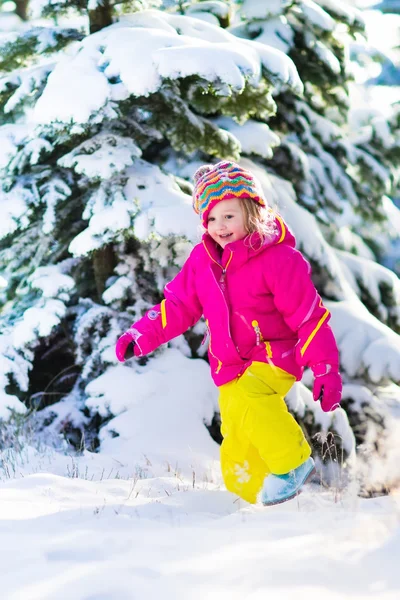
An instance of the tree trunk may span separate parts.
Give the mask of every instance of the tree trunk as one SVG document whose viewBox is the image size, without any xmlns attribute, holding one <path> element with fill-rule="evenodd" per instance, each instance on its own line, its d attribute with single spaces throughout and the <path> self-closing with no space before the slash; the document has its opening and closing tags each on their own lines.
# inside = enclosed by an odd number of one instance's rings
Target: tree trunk
<svg viewBox="0 0 400 600">
<path fill-rule="evenodd" d="M 97 293 L 100 301 L 105 288 L 105 284 L 108 278 L 111 276 L 116 265 L 116 259 L 112 244 L 110 244 L 94 252 L 93 259 L 93 267 Z"/>
<path fill-rule="evenodd" d="M 94 10 L 88 10 L 90 34 L 95 33 L 100 30 L 112 24 L 112 8 L 110 0 L 98 0 L 98 4 Z"/>
<path fill-rule="evenodd" d="M 28 8 L 29 0 L 14 0 L 16 6 L 15 11 L 15 13 L 22 19 L 20 20 L 27 21 L 28 19 L 28 14 L 27 12 Z"/>
</svg>

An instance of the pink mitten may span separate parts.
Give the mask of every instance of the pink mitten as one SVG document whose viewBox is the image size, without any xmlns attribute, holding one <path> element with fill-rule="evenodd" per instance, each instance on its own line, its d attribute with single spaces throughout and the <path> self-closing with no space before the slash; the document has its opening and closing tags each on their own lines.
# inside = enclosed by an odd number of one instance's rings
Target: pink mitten
<svg viewBox="0 0 400 600">
<path fill-rule="evenodd" d="M 323 363 L 319 363 L 311 367 L 315 377 L 313 391 L 313 397 L 315 401 L 321 399 L 321 407 L 324 412 L 334 411 L 340 405 L 342 390 L 342 380 L 338 370 L 338 365 L 331 365 Z"/>
<path fill-rule="evenodd" d="M 122 334 L 117 341 L 115 350 L 118 361 L 123 362 L 128 359 L 134 357 L 134 349 L 135 343 L 133 335 L 135 335 L 129 330 Z"/>
</svg>

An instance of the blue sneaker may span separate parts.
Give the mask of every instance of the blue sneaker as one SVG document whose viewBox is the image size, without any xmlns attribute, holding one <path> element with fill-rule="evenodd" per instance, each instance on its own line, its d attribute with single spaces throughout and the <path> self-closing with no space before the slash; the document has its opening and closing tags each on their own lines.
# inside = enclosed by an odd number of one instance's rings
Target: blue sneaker
<svg viewBox="0 0 400 600">
<path fill-rule="evenodd" d="M 299 494 L 301 488 L 315 472 L 315 465 L 314 460 L 310 457 L 298 467 L 286 474 L 279 475 L 270 474 L 265 478 L 261 492 L 261 502 L 265 505 L 273 505 L 281 503 L 291 499 Z"/>
</svg>

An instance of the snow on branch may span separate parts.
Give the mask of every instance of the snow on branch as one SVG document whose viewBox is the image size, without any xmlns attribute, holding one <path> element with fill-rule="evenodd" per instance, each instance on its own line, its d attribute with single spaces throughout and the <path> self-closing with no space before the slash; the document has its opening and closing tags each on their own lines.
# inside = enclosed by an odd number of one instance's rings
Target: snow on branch
<svg viewBox="0 0 400 600">
<path fill-rule="evenodd" d="M 19 150 L 26 142 L 33 130 L 32 127 L 22 124 L 7 124 L 0 127 L 0 172 L 7 168 L 11 160 L 15 157 Z"/>
<path fill-rule="evenodd" d="M 32 124 L 7 124 L 0 127 L 0 175 L 7 176 L 11 174 L 18 174 L 23 172 L 27 166 L 36 165 L 43 156 L 52 152 L 53 146 L 48 140 L 43 137 L 38 137 Z"/>
<path fill-rule="evenodd" d="M 19 228 L 23 229 L 29 225 L 30 205 L 33 199 L 33 195 L 31 190 L 23 185 L 23 182 L 18 182 L 10 191 L 4 192 L 0 187 L 0 239 L 1 239 L 14 232 Z"/>
<path fill-rule="evenodd" d="M 70 299 L 70 294 L 74 291 L 75 285 L 74 279 L 70 276 L 63 272 L 62 263 L 61 264 L 42 267 L 38 267 L 29 278 L 30 283 L 32 288 L 41 290 L 44 298 L 58 298 L 66 303 Z"/>
<path fill-rule="evenodd" d="M 283 9 L 291 4 L 290 0 L 269 0 L 268 2 L 264 2 L 257 0 L 242 0 L 238 10 L 238 15 L 241 19 L 252 20 L 258 20 L 269 19 L 282 13 Z"/>
<path fill-rule="evenodd" d="M 334 30 L 336 26 L 334 19 L 317 3 L 312 0 L 298 0 L 296 3 L 295 13 L 297 13 L 299 17 L 305 19 L 307 23 L 317 28 L 327 32 L 330 32 Z"/>
<path fill-rule="evenodd" d="M 73 41 L 81 40 L 84 36 L 84 34 L 75 29 L 69 29 L 58 27 L 33 27 L 25 31 L 8 36 L 4 42 L 0 44 L 0 72 L 8 72 L 31 63 L 33 56 L 41 56 L 55 53 L 60 50 L 67 44 Z"/>
<path fill-rule="evenodd" d="M 137 212 L 137 205 L 132 200 L 127 198 L 124 192 L 122 183 L 117 177 L 103 182 L 89 197 L 89 201 L 83 214 L 83 218 L 89 220 L 88 227 L 77 235 L 71 242 L 69 246 L 69 250 L 73 256 L 84 256 L 104 246 L 114 240 L 120 232 L 128 230 L 132 225 L 134 216 Z"/>
<path fill-rule="evenodd" d="M 71 188 L 58 176 L 55 175 L 41 185 L 39 189 L 42 202 L 45 204 L 45 211 L 43 217 L 43 233 L 48 234 L 52 232 L 56 224 L 56 208 L 59 203 L 67 199 L 71 194 Z"/>
<path fill-rule="evenodd" d="M 117 364 L 115 353 L 115 343 L 123 328 L 129 326 L 130 322 L 123 318 L 119 319 L 119 313 L 103 305 L 100 305 L 88 299 L 81 299 L 79 304 L 80 308 L 79 314 L 75 324 L 74 339 L 76 351 L 76 362 L 83 367 L 80 377 L 81 381 L 87 382 L 104 372 L 106 366 Z M 120 321 L 124 321 L 122 325 Z"/>
<path fill-rule="evenodd" d="M 23 312 L 22 316 L 16 323 L 10 331 L 0 335 L 0 419 L 8 419 L 11 412 L 25 413 L 26 409 L 25 405 L 15 396 L 7 392 L 10 386 L 17 386 L 21 392 L 26 392 L 29 387 L 29 375 L 34 357 L 33 351 L 38 345 L 41 339 L 49 337 L 65 315 L 67 310 L 65 303 L 69 301 L 70 295 L 74 290 L 75 286 L 74 280 L 66 273 L 72 264 L 70 259 L 55 266 L 39 267 L 33 272 L 28 281 L 32 290 L 40 290 L 42 294 L 35 304 Z"/>
<path fill-rule="evenodd" d="M 91 197 L 82 218 L 89 220 L 88 228 L 72 240 L 69 249 L 74 256 L 83 256 L 116 238 L 121 232 L 132 228 L 132 232 L 139 240 L 147 240 L 151 234 L 159 236 L 178 235 L 193 240 L 197 239 L 198 220 L 192 209 L 191 198 L 182 192 L 172 177 L 163 173 L 160 168 L 141 159 L 136 159 L 133 165 L 124 171 L 125 185 L 116 192 L 114 180 L 102 183 L 98 189 Z"/>
<path fill-rule="evenodd" d="M 5 114 L 10 114 L 18 108 L 25 102 L 32 103 L 39 94 L 44 86 L 48 76 L 54 67 L 54 62 L 48 62 L 44 64 L 16 70 L 0 79 L 0 94 L 10 91 L 14 92 L 8 98 L 3 109 Z"/>
<path fill-rule="evenodd" d="M 26 412 L 26 407 L 15 395 L 9 394 L 6 390 L 12 383 L 16 384 L 20 390 L 27 391 L 29 384 L 28 374 L 31 367 L 30 360 L 34 357 L 28 352 L 23 353 L 18 352 L 14 346 L 12 338 L 10 334 L 2 334 L 0 337 L 0 420 L 6 420 L 10 417 L 12 412 L 16 412 L 22 414 Z"/>
<path fill-rule="evenodd" d="M 110 132 L 104 131 L 85 141 L 57 161 L 59 166 L 73 169 L 76 173 L 85 175 L 89 180 L 106 180 L 121 172 L 127 167 L 133 164 L 134 159 L 141 156 L 141 150 L 132 139 L 120 136 Z"/>
<path fill-rule="evenodd" d="M 365 27 L 365 21 L 361 10 L 358 9 L 341 0 L 318 0 L 319 5 L 329 13 L 334 19 L 345 23 L 352 28 L 363 31 Z"/>
<path fill-rule="evenodd" d="M 64 122 L 86 123 L 90 120 L 98 122 L 102 119 L 101 113 L 114 99 L 118 101 L 127 96 L 145 97 L 158 91 L 166 80 L 170 81 L 195 76 L 212 84 L 217 93 L 220 87 L 225 93 L 227 88 L 238 95 L 243 91 L 247 82 L 254 86 L 261 84 L 263 68 L 276 86 L 290 86 L 299 91 L 302 87 L 294 64 L 284 53 L 255 42 L 239 39 L 225 30 L 193 18 L 150 10 L 123 17 L 121 21 L 86 38 L 75 50 L 74 54 L 61 60 L 50 75 L 46 87 L 35 108 L 35 121 L 42 123 Z M 215 61 L 216 51 L 219 57 Z"/>
<path fill-rule="evenodd" d="M 400 382 L 400 336 L 369 313 L 362 303 L 357 299 L 334 303 L 330 302 L 326 303 L 332 315 L 331 322 L 339 348 L 341 363 L 349 377 L 366 376 L 374 383 Z"/>
<path fill-rule="evenodd" d="M 342 138 L 334 143 L 332 147 L 337 146 L 345 151 L 348 160 L 352 168 L 351 170 L 349 166 L 349 171 L 353 170 L 356 174 L 357 179 L 357 172 L 368 174 L 370 183 L 369 185 L 372 189 L 376 186 L 379 190 L 383 186 L 388 193 L 391 188 L 390 173 L 389 167 L 387 168 L 369 152 L 356 146 L 356 142 L 362 144 L 362 140 L 354 140 L 354 142 L 348 138 Z M 367 178 L 366 175 L 363 179 L 364 184 L 366 185 Z"/>
<path fill-rule="evenodd" d="M 35 305 L 24 311 L 22 318 L 14 327 L 12 333 L 12 339 L 15 348 L 26 349 L 33 349 L 37 344 L 39 339 L 49 337 L 55 327 L 59 325 L 67 310 L 66 304 L 75 288 L 75 283 L 72 277 L 64 273 L 64 264 L 60 264 L 43 267 L 39 267 L 33 272 L 28 281 L 32 289 L 40 290 L 42 294 Z M 67 267 L 71 261 L 66 261 Z"/>
<path fill-rule="evenodd" d="M 378 313 L 379 318 L 383 321 L 387 321 L 390 316 L 396 325 L 400 327 L 400 281 L 393 271 L 382 266 L 372 260 L 357 256 L 351 253 L 337 250 L 336 252 L 342 264 L 346 269 L 346 277 L 353 287 L 357 294 L 369 308 L 372 312 Z"/>
<path fill-rule="evenodd" d="M 218 127 L 228 131 L 236 137 L 241 147 L 241 152 L 248 155 L 255 154 L 267 159 L 272 158 L 273 152 L 273 148 L 280 144 L 280 138 L 271 130 L 267 124 L 258 122 L 250 119 L 241 125 L 229 117 L 221 117 L 212 120 Z"/>
</svg>

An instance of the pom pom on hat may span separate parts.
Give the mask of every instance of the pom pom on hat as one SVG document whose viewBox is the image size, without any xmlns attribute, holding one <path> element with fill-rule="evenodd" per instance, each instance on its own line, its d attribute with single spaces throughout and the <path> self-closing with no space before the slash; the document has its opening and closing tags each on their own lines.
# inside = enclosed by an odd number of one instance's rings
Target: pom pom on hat
<svg viewBox="0 0 400 600">
<path fill-rule="evenodd" d="M 194 211 L 201 216 L 204 227 L 207 227 L 208 214 L 218 201 L 237 198 L 249 198 L 261 206 L 265 207 L 266 203 L 262 196 L 258 183 L 254 177 L 250 172 L 233 162 L 227 161 L 222 161 L 214 165 L 209 164 L 199 167 L 194 175 L 193 205 Z"/>
<path fill-rule="evenodd" d="M 196 184 L 203 175 L 213 169 L 214 165 L 210 164 L 207 164 L 202 166 L 197 169 L 194 175 L 194 183 Z"/>
</svg>

